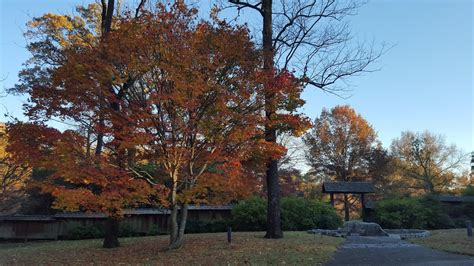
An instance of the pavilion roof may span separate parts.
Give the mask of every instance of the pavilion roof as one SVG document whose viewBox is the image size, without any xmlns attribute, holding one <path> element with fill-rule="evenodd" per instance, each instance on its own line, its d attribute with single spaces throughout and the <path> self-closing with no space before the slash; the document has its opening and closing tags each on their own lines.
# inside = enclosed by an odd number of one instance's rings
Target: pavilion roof
<svg viewBox="0 0 474 266">
<path fill-rule="evenodd" d="M 372 183 L 366 182 L 323 182 L 323 184 L 322 189 L 323 193 L 375 193 L 375 188 Z"/>
<path fill-rule="evenodd" d="M 454 202 L 452 203 L 461 202 L 474 202 L 474 196 L 463 196 L 445 195 L 434 195 L 430 197 L 433 199 L 442 202 Z"/>
</svg>

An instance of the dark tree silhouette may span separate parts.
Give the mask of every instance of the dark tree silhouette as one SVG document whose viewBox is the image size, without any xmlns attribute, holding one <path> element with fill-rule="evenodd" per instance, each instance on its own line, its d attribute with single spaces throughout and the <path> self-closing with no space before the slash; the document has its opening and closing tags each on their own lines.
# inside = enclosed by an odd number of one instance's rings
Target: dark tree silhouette
<svg viewBox="0 0 474 266">
<path fill-rule="evenodd" d="M 374 71 L 368 67 L 384 53 L 384 47 L 375 50 L 373 44 L 359 44 L 353 45 L 349 27 L 345 19 L 356 11 L 363 3 L 358 1 L 316 0 L 275 1 L 271 0 L 227 0 L 231 7 L 235 7 L 239 12 L 243 9 L 252 9 L 262 16 L 261 32 L 264 57 L 263 68 L 267 70 L 277 67 L 291 70 L 295 70 L 303 84 L 315 87 L 329 93 L 344 96 L 345 88 L 337 85 L 341 82 L 345 83 L 347 78 L 365 72 Z M 278 160 L 269 159 L 266 172 L 268 205 L 267 228 L 266 238 L 281 238 L 283 234 L 281 229 L 280 192 L 278 177 Z M 277 131 L 269 122 L 266 128 L 265 141 L 276 142 Z M 265 108 L 266 117 L 271 121 L 273 115 L 277 110 L 270 108 Z M 266 101 L 272 101 L 272 94 L 265 94 Z"/>
</svg>

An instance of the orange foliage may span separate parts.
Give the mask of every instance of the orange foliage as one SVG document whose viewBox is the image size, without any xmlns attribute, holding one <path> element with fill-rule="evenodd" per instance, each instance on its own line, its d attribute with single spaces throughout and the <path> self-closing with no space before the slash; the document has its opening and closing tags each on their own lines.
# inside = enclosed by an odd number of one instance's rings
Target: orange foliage
<svg viewBox="0 0 474 266">
<path fill-rule="evenodd" d="M 307 156 L 309 162 L 313 169 L 314 173 L 326 180 L 332 180 L 341 182 L 354 181 L 371 181 L 377 176 L 373 171 L 376 167 L 373 163 L 373 155 L 377 150 L 377 146 L 378 142 L 376 133 L 372 127 L 360 114 L 356 113 L 354 109 L 346 105 L 347 106 L 337 106 L 330 110 L 323 109 L 320 117 L 316 119 L 312 131 L 305 136 L 304 140 L 309 149 Z M 349 221 L 350 209 L 353 203 L 350 196 L 344 193 L 344 205 L 345 219 Z"/>
<path fill-rule="evenodd" d="M 94 21 L 88 17 L 73 17 L 48 14 L 30 23 L 29 34 L 40 40 L 29 46 L 34 55 L 32 65 L 21 73 L 21 84 L 15 88 L 16 92 L 29 94 L 31 101 L 25 109 L 32 119 L 47 120 L 53 116 L 88 124 L 88 132 L 95 136 L 104 135 L 104 153 L 89 154 L 89 137 L 74 131 L 61 132 L 41 125 L 21 124 L 11 127 L 19 133 L 11 147 L 19 160 L 35 161 L 35 167 L 50 168 L 56 171 L 42 188 L 56 196 L 56 207 L 105 211 L 118 216 L 121 208 L 146 202 L 154 192 L 161 199 L 164 187 L 147 184 L 166 184 L 169 189 L 169 202 L 172 207 L 189 203 L 223 203 L 253 194 L 257 186 L 256 177 L 263 169 L 252 171 L 249 166 L 263 166 L 268 158 L 279 159 L 287 150 L 279 144 L 264 141 L 264 128 L 271 122 L 271 127 L 300 135 L 311 123 L 296 110 L 304 103 L 301 99 L 302 84 L 288 71 L 261 72 L 261 54 L 252 42 L 247 27 L 233 26 L 214 17 L 211 22 L 197 21 L 197 11 L 179 1 L 174 4 L 158 4 L 155 11 L 142 11 L 139 17 L 132 17 L 127 13 L 115 19 L 113 29 L 104 36 L 93 32 Z M 264 117 L 263 112 L 269 106 L 278 111 L 270 118 Z M 143 170 L 143 164 L 154 167 L 153 171 Z M 272 94 L 271 101 L 264 100 L 267 93 Z M 31 131 L 35 134 L 20 134 Z"/>
<path fill-rule="evenodd" d="M 44 192 L 51 193 L 55 198 L 54 207 L 70 211 L 84 210 L 107 213 L 111 216 L 121 216 L 123 208 L 136 206 L 140 204 L 152 204 L 152 195 L 157 199 L 163 198 L 166 193 L 163 186 L 158 185 L 153 187 L 141 179 L 137 179 L 123 168 L 117 167 L 113 157 L 106 154 L 89 157 L 85 155 L 84 144 L 84 137 L 73 131 L 66 131 L 62 133 L 55 129 L 38 124 L 28 124 L 19 123 L 9 126 L 9 131 L 12 137 L 8 149 L 13 155 L 13 159 L 19 163 L 28 162 L 33 168 L 44 169 L 50 169 L 54 171 L 46 181 L 37 184 Z"/>
<path fill-rule="evenodd" d="M 320 175 L 324 175 L 326 179 L 333 179 L 339 181 L 361 181 L 361 179 L 367 178 L 369 167 L 370 157 L 378 142 L 376 133 L 372 127 L 361 115 L 356 113 L 350 106 L 337 106 L 330 110 L 324 109 L 319 117 L 315 120 L 314 127 L 311 132 L 306 135 L 304 139 L 309 148 L 308 158 L 314 171 Z"/>
</svg>

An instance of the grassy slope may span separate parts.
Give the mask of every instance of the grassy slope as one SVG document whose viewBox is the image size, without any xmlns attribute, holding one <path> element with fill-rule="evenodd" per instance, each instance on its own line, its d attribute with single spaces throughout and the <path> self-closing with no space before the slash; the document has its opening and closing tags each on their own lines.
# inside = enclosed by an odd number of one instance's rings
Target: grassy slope
<svg viewBox="0 0 474 266">
<path fill-rule="evenodd" d="M 451 229 L 447 230 L 437 230 L 431 231 L 432 236 L 425 238 L 413 239 L 412 242 L 432 248 L 442 250 L 453 253 L 469 255 L 474 256 L 474 237 L 468 238 L 467 235 L 466 229 Z"/>
<path fill-rule="evenodd" d="M 101 248 L 101 240 L 60 241 L 52 242 L 17 244 L 0 244 L 0 265 L 7 264 L 80 264 L 88 263 L 103 264 L 116 264 L 120 263 L 135 264 L 160 264 L 169 265 L 192 264 L 197 265 L 202 264 L 206 265 L 251 264 L 285 264 L 312 265 L 322 263 L 329 258 L 343 239 L 312 235 L 305 232 L 285 232 L 285 239 L 275 240 L 263 239 L 264 232 L 249 233 L 233 233 L 233 243 L 228 245 L 225 233 L 205 234 L 195 234 L 187 236 L 185 247 L 178 250 L 164 251 L 168 240 L 168 236 L 129 238 L 121 239 L 122 247 L 115 249 L 107 250 Z"/>
</svg>

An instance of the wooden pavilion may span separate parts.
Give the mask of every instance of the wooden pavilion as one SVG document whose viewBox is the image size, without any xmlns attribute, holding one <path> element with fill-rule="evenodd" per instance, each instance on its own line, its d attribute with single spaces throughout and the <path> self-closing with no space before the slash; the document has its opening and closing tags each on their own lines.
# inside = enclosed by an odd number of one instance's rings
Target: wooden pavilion
<svg viewBox="0 0 474 266">
<path fill-rule="evenodd" d="M 376 192 L 375 188 L 372 183 L 364 182 L 323 182 L 322 192 L 330 194 L 330 204 L 334 207 L 334 194 L 359 194 L 362 206 L 363 212 L 363 217 L 365 217 L 366 209 L 365 194 L 374 193 Z"/>
</svg>

